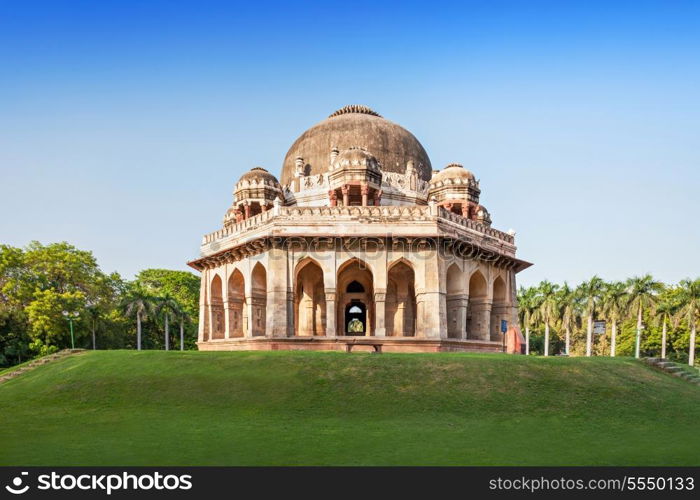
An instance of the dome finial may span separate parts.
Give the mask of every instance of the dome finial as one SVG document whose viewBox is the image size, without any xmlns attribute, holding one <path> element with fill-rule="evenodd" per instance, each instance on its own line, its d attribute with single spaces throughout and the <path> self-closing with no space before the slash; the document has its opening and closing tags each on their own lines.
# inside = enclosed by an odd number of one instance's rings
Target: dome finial
<svg viewBox="0 0 700 500">
<path fill-rule="evenodd" d="M 354 104 L 352 105 L 347 105 L 336 111 L 329 116 L 329 118 L 351 113 L 366 114 L 374 116 L 381 117 L 382 116 L 370 108 L 363 105 Z"/>
</svg>

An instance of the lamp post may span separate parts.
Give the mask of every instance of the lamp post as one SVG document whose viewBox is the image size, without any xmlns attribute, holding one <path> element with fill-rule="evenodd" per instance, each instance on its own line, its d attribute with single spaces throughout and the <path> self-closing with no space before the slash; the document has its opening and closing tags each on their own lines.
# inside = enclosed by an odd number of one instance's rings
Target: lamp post
<svg viewBox="0 0 700 500">
<path fill-rule="evenodd" d="M 65 318 L 69 321 L 70 332 L 71 336 L 71 341 L 72 349 L 75 349 L 74 336 L 73 323 L 74 318 L 77 320 L 79 316 L 79 312 L 75 311 L 71 312 L 65 310 L 61 312 Z"/>
</svg>

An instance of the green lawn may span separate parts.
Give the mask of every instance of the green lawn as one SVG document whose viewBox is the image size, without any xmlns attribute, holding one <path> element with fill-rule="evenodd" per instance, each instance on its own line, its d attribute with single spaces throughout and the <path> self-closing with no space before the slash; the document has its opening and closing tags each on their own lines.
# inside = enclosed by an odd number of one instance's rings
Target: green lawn
<svg viewBox="0 0 700 500">
<path fill-rule="evenodd" d="M 338 465 L 700 465 L 700 388 L 627 358 L 550 358 L 479 354 L 362 354 L 295 352 L 209 352 L 97 351 L 73 356 L 35 369 L 0 386 L 0 465 L 280 465 L 319 464 Z"/>
</svg>

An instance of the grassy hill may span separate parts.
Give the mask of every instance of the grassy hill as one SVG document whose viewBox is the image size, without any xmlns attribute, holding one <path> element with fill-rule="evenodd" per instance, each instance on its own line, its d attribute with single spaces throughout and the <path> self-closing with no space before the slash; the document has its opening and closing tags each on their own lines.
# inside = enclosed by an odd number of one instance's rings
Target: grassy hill
<svg viewBox="0 0 700 500">
<path fill-rule="evenodd" d="M 99 351 L 76 355 L 35 369 L 0 386 L 0 465 L 255 465 L 259 464 L 436 465 L 482 464 L 487 465 L 700 465 L 700 388 L 626 358 L 543 358 L 482 354 L 362 354 L 295 352 L 209 352 Z"/>
</svg>

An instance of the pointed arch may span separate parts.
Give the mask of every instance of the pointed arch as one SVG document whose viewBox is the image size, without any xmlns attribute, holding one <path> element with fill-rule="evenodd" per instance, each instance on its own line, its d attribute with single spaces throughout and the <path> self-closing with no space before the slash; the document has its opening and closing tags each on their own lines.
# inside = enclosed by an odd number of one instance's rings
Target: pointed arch
<svg viewBox="0 0 700 500">
<path fill-rule="evenodd" d="M 224 309 L 222 293 L 222 280 L 217 272 L 212 279 L 210 285 L 210 297 L 211 319 L 211 339 L 223 339 L 225 334 L 224 327 Z"/>
<path fill-rule="evenodd" d="M 336 282 L 338 299 L 336 306 L 336 321 L 339 326 L 337 335 L 374 335 L 375 313 L 373 279 L 372 269 L 367 263 L 357 258 L 351 258 L 338 267 Z M 352 307 L 348 307 L 351 303 L 361 308 L 364 312 L 361 318 L 352 316 L 348 312 Z M 348 287 L 352 282 L 357 282 L 363 291 L 355 284 L 348 292 Z M 357 327 L 357 320 L 362 322 L 362 328 Z M 349 325 L 352 320 L 353 324 Z"/>
<path fill-rule="evenodd" d="M 254 266 L 251 275 L 251 305 L 252 321 L 249 320 L 252 336 L 265 336 L 267 291 L 267 273 L 265 268 L 261 262 L 257 262 Z"/>
<path fill-rule="evenodd" d="M 294 305 L 295 309 L 294 328 L 295 336 L 322 336 L 326 334 L 326 306 L 323 269 L 313 258 L 307 257 L 299 262 L 295 269 L 295 301 Z"/>
<path fill-rule="evenodd" d="M 244 277 L 240 270 L 236 269 L 229 275 L 228 286 L 228 301 L 229 333 L 229 337 L 244 337 L 247 328 L 245 301 L 245 292 Z"/>
<path fill-rule="evenodd" d="M 492 287 L 492 299 L 490 321 L 490 340 L 495 341 L 501 341 L 503 334 L 501 325 L 502 321 L 508 322 L 507 289 L 504 279 L 499 274 L 494 281 Z"/>
<path fill-rule="evenodd" d="M 490 336 L 490 304 L 488 301 L 488 291 L 487 282 L 484 276 L 480 270 L 475 270 L 470 277 L 468 287 L 467 335 L 468 339 L 489 340 Z"/>
<path fill-rule="evenodd" d="M 464 289 L 465 285 L 463 274 L 457 263 L 452 263 L 448 268 L 446 272 L 446 297 L 448 338 L 462 339 L 466 337 L 466 327 L 467 301 Z"/>
<path fill-rule="evenodd" d="M 388 336 L 399 336 L 410 337 L 415 336 L 416 318 L 415 273 L 409 262 L 402 258 L 392 263 L 389 268 L 387 278 L 386 313 L 385 319 L 386 323 L 386 331 Z"/>
<path fill-rule="evenodd" d="M 480 270 L 476 270 L 470 275 L 469 286 L 469 296 L 482 298 L 488 296 L 487 282 L 484 276 Z"/>
</svg>

